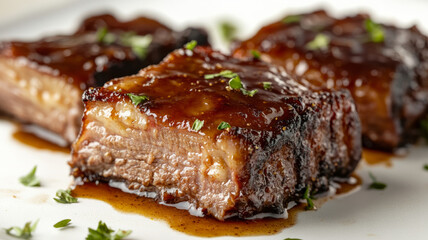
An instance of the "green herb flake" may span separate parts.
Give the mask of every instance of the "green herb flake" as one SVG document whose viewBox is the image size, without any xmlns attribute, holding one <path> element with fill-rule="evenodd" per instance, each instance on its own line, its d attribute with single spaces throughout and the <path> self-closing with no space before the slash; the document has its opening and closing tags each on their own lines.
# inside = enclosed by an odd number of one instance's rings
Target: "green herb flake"
<svg viewBox="0 0 428 240">
<path fill-rule="evenodd" d="M 229 82 L 229 86 L 233 89 L 237 90 L 243 88 L 243 86 L 239 76 L 237 74 L 236 76 L 230 79 Z"/>
<path fill-rule="evenodd" d="M 428 164 L 425 164 L 423 167 L 424 170 L 428 171 Z"/>
<path fill-rule="evenodd" d="M 223 21 L 225 22 L 220 23 L 220 30 L 222 38 L 225 42 L 231 42 L 236 36 L 237 31 L 237 27 L 233 24 L 229 22 Z"/>
<path fill-rule="evenodd" d="M 191 51 L 197 46 L 197 41 L 195 40 L 193 40 L 191 41 L 186 44 L 185 43 L 185 48 Z"/>
<path fill-rule="evenodd" d="M 208 80 L 211 79 L 213 79 L 217 77 L 233 78 L 239 75 L 235 73 L 230 70 L 224 70 L 219 73 L 212 74 L 208 74 L 204 75 L 204 78 Z"/>
<path fill-rule="evenodd" d="M 307 204 L 308 205 L 304 208 L 307 210 L 312 210 L 316 207 L 314 207 L 313 198 L 311 195 L 310 190 L 311 192 L 311 188 L 308 186 L 305 191 L 303 198 L 306 200 Z"/>
<path fill-rule="evenodd" d="M 243 88 L 241 88 L 242 93 L 247 96 L 253 97 L 258 91 L 257 89 L 251 90 L 247 90 Z"/>
<path fill-rule="evenodd" d="M 228 123 L 223 121 L 218 125 L 217 129 L 220 130 L 222 130 L 226 129 L 231 128 L 231 125 Z"/>
<path fill-rule="evenodd" d="M 290 15 L 286 17 L 282 20 L 282 24 L 283 23 L 287 24 L 300 22 L 301 18 L 301 16 L 299 15 Z"/>
<path fill-rule="evenodd" d="M 199 121 L 201 120 L 196 119 L 193 124 L 192 126 L 192 130 L 197 131 L 198 131 L 203 127 L 204 123 L 204 121 Z"/>
<path fill-rule="evenodd" d="M 321 33 L 318 34 L 317 34 L 313 40 L 308 43 L 307 42 L 306 48 L 310 50 L 327 49 L 330 42 L 330 38 L 326 35 Z"/>
<path fill-rule="evenodd" d="M 103 42 L 104 39 L 108 32 L 108 29 L 106 27 L 102 27 L 98 29 L 96 33 L 98 43 L 99 42 Z"/>
<path fill-rule="evenodd" d="M 37 187 L 41 186 L 40 181 L 35 175 L 36 174 L 37 166 L 34 166 L 32 170 L 26 175 L 19 178 L 19 180 L 24 186 L 33 187 Z"/>
<path fill-rule="evenodd" d="M 143 102 L 147 101 L 148 100 L 150 99 L 147 96 L 143 95 L 136 95 L 132 93 L 129 93 L 127 94 L 130 99 L 131 99 L 132 103 L 136 106 Z"/>
<path fill-rule="evenodd" d="M 88 234 L 86 238 L 86 240 L 120 240 L 130 235 L 133 232 L 130 230 L 126 230 L 128 231 L 123 230 L 119 230 L 115 233 L 114 234 L 114 230 L 110 229 L 104 222 L 100 221 L 99 221 L 97 229 L 88 228 L 89 233 Z"/>
<path fill-rule="evenodd" d="M 383 190 L 388 186 L 384 183 L 380 182 L 378 182 L 374 175 L 370 172 L 369 171 L 369 175 L 372 180 L 372 182 L 369 186 L 369 189 Z"/>
<path fill-rule="evenodd" d="M 36 220 L 33 225 L 32 223 L 31 225 L 31 220 L 30 222 L 26 222 L 23 228 L 17 227 L 16 226 L 5 229 L 6 233 L 11 236 L 18 238 L 25 239 L 30 239 L 32 236 L 32 232 L 34 232 L 36 228 L 39 221 L 40 220 Z"/>
<path fill-rule="evenodd" d="M 132 47 L 131 48 L 132 50 L 139 58 L 143 59 L 145 58 L 147 54 L 147 50 L 152 41 L 152 37 L 150 34 L 144 35 L 137 35 L 133 32 L 128 32 L 123 34 L 122 34 L 120 38 L 120 43 L 124 46 Z"/>
<path fill-rule="evenodd" d="M 238 74 L 233 72 L 230 70 L 224 70 L 219 73 L 212 74 L 208 74 L 204 75 L 204 78 L 208 80 L 208 79 L 212 79 L 217 77 L 221 77 L 230 78 L 229 83 L 229 87 L 232 89 L 237 90 L 241 90 L 242 93 L 247 96 L 253 97 L 258 91 L 259 90 L 246 90 L 244 87 Z"/>
<path fill-rule="evenodd" d="M 56 202 L 65 204 L 76 203 L 78 202 L 78 199 L 74 197 L 71 196 L 71 190 L 69 189 L 65 190 L 58 190 L 56 193 L 56 197 L 58 198 L 53 198 Z"/>
<path fill-rule="evenodd" d="M 98 29 L 96 33 L 96 38 L 98 42 L 102 43 L 109 44 L 113 43 L 116 39 L 115 35 L 111 33 L 109 33 L 107 28 L 106 27 L 102 27 Z"/>
<path fill-rule="evenodd" d="M 254 59 L 260 59 L 261 55 L 261 53 L 257 50 L 253 49 L 252 51 L 251 49 L 251 53 Z"/>
<path fill-rule="evenodd" d="M 303 239 L 295 238 L 286 238 L 283 240 L 301 240 Z"/>
<path fill-rule="evenodd" d="M 377 43 L 383 42 L 384 40 L 384 31 L 381 25 L 378 24 L 374 22 L 370 19 L 366 19 L 365 22 L 365 27 L 370 36 L 371 41 Z"/>
<path fill-rule="evenodd" d="M 63 220 L 62 220 L 53 225 L 53 227 L 58 228 L 62 228 L 66 227 L 70 225 L 71 219 L 65 219 Z"/>
<path fill-rule="evenodd" d="M 270 90 L 272 87 L 272 83 L 270 82 L 262 82 L 264 90 Z"/>
</svg>

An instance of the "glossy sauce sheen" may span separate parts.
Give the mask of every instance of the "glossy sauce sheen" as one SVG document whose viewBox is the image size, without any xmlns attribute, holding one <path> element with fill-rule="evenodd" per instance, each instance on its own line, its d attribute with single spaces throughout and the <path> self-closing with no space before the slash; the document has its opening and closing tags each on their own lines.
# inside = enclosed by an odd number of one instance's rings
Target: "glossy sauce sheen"
<svg viewBox="0 0 428 240">
<path fill-rule="evenodd" d="M 110 44 L 106 44 L 98 42 L 97 37 L 97 30 L 102 27 L 107 27 L 109 32 L 119 35 L 128 31 L 131 31 L 139 35 L 154 34 L 162 34 L 165 42 L 172 42 L 171 30 L 165 26 L 153 20 L 141 17 L 128 22 L 120 22 L 112 16 L 107 14 L 89 18 L 85 21 L 77 32 L 72 35 L 62 35 L 44 38 L 35 42 L 5 42 L 0 44 L 0 53 L 6 57 L 22 59 L 27 65 L 47 74 L 55 76 L 61 77 L 66 81 L 73 84 L 83 90 L 96 84 L 93 75 L 97 72 L 102 72 L 108 68 L 113 64 L 128 60 L 131 61 L 137 59 L 131 48 L 121 45 L 117 42 Z"/>
<path fill-rule="evenodd" d="M 384 164 L 385 165 L 388 167 L 392 167 L 392 162 L 391 158 L 393 157 L 397 157 L 396 155 L 389 153 L 382 152 L 373 150 L 365 149 L 364 148 L 363 154 L 363 158 L 366 163 L 370 165 Z"/>
<path fill-rule="evenodd" d="M 318 11 L 311 13 L 297 15 L 298 20 L 290 23 L 279 21 L 261 28 L 258 33 L 251 38 L 238 44 L 232 55 L 239 58 L 252 58 L 251 50 L 260 51 L 262 60 L 284 67 L 289 73 L 303 78 L 301 82 L 331 89 L 349 89 L 356 103 L 362 124 L 365 147 L 374 147 L 389 151 L 409 140 L 407 136 L 412 134 L 411 130 L 418 125 L 418 119 L 425 113 L 428 106 L 428 45 L 428 39 L 415 27 L 404 29 L 388 25 L 381 24 L 384 34 L 384 42 L 373 42 L 365 26 L 366 21 L 371 17 L 361 14 L 340 19 L 329 16 L 325 11 Z M 329 39 L 328 44 L 319 49 L 309 49 L 308 44 L 315 39 L 318 34 L 322 34 Z"/>
<path fill-rule="evenodd" d="M 192 51 L 181 49 L 172 53 L 161 64 L 147 67 L 137 75 L 111 81 L 102 88 L 88 90 L 84 96 L 84 101 L 130 101 L 127 93 L 146 96 L 150 99 L 138 105 L 139 109 L 159 124 L 179 129 L 185 129 L 191 131 L 192 123 L 197 119 L 205 122 L 199 133 L 213 136 L 223 133 L 216 128 L 224 120 L 232 126 L 232 131 L 236 127 L 258 131 L 271 131 L 274 135 L 285 130 L 284 127 L 298 115 L 305 111 L 311 110 L 316 112 L 327 101 L 330 91 L 316 91 L 302 85 L 292 79 L 283 71 L 279 68 L 271 67 L 260 61 L 243 61 L 225 56 L 208 48 L 198 47 Z M 257 90 L 258 92 L 252 97 L 244 95 L 241 91 L 228 89 L 230 77 L 217 77 L 213 79 L 205 79 L 205 74 L 215 74 L 225 70 L 229 70 L 239 75 L 243 85 L 248 90 Z M 272 88 L 268 90 L 263 89 L 263 81 L 272 83 Z"/>
<path fill-rule="evenodd" d="M 280 233 L 283 229 L 291 227 L 297 223 L 297 214 L 305 210 L 305 204 L 299 204 L 288 211 L 288 219 L 267 218 L 251 220 L 229 219 L 223 222 L 210 217 L 198 217 L 190 215 L 188 211 L 179 209 L 169 206 L 162 205 L 157 203 L 152 199 L 138 196 L 133 194 L 125 193 L 118 189 L 108 186 L 108 184 L 102 183 L 97 185 L 93 183 L 86 183 L 83 185 L 77 185 L 72 192 L 73 196 L 79 198 L 88 198 L 97 199 L 108 203 L 118 210 L 127 213 L 134 213 L 139 214 L 151 219 L 161 220 L 167 222 L 172 229 L 191 235 L 203 237 L 238 236 L 246 236 L 269 235 Z M 342 183 L 336 194 L 346 194 L 362 184 L 359 177 L 356 177 L 358 183 L 352 184 Z M 329 197 L 319 199 L 314 202 L 318 209 Z"/>
<path fill-rule="evenodd" d="M 60 152 L 69 154 L 71 150 L 70 149 L 69 147 L 63 147 L 56 145 L 56 144 L 42 138 L 41 138 L 34 134 L 26 131 L 20 128 L 17 128 L 12 135 L 13 139 L 27 146 L 37 149 L 44 150 L 48 150 L 56 152 Z"/>
</svg>

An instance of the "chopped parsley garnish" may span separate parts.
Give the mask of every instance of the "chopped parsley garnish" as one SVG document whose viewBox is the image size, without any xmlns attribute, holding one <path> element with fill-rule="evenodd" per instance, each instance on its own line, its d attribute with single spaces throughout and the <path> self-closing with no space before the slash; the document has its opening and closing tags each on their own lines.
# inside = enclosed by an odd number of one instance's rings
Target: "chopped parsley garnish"
<svg viewBox="0 0 428 240">
<path fill-rule="evenodd" d="M 272 87 L 272 83 L 270 82 L 263 82 L 263 88 L 266 90 L 270 90 Z"/>
<path fill-rule="evenodd" d="M 100 221 L 99 221 L 97 229 L 88 228 L 89 233 L 88 234 L 86 238 L 86 240 L 120 240 L 128 236 L 133 232 L 130 230 L 124 231 L 126 230 L 120 230 L 120 229 L 116 232 L 107 226 L 104 222 Z"/>
<path fill-rule="evenodd" d="M 62 228 L 66 227 L 70 225 L 71 219 L 65 219 L 63 220 L 62 220 L 53 225 L 53 227 L 58 228 Z"/>
<path fill-rule="evenodd" d="M 237 31 L 237 27 L 233 24 L 229 22 L 223 21 L 225 22 L 220 23 L 220 30 L 222 38 L 225 42 L 230 42 L 235 38 Z"/>
<path fill-rule="evenodd" d="M 365 27 L 370 36 L 371 41 L 377 43 L 383 42 L 384 40 L 384 31 L 381 25 L 378 24 L 374 22 L 370 19 L 366 19 L 365 22 Z"/>
<path fill-rule="evenodd" d="M 203 127 L 204 123 L 204 121 L 199 121 L 201 120 L 196 119 L 193 124 L 192 126 L 192 130 L 197 131 L 198 131 Z"/>
<path fill-rule="evenodd" d="M 41 185 L 40 182 L 40 181 L 35 175 L 37 168 L 37 166 L 34 166 L 32 170 L 26 175 L 19 178 L 19 180 L 23 185 L 31 187 L 38 187 Z"/>
<path fill-rule="evenodd" d="M 106 27 L 102 27 L 98 29 L 96 35 L 97 41 L 101 43 L 109 44 L 113 43 L 116 39 L 115 35 L 111 33 L 109 33 L 107 28 Z"/>
<path fill-rule="evenodd" d="M 310 192 L 311 190 L 312 189 L 308 186 L 305 191 L 303 198 L 306 200 L 307 204 L 308 205 L 304 208 L 307 210 L 313 210 L 314 208 L 313 198 Z"/>
<path fill-rule="evenodd" d="M 219 130 L 223 130 L 229 128 L 231 128 L 231 125 L 228 123 L 223 121 L 218 125 L 217 129 Z"/>
<path fill-rule="evenodd" d="M 147 53 L 147 49 L 150 44 L 152 40 L 152 36 L 150 35 L 147 35 L 143 36 L 136 36 L 132 38 L 131 43 L 131 47 L 133 52 L 140 58 L 145 58 Z"/>
<path fill-rule="evenodd" d="M 140 58 L 145 58 L 147 53 L 147 49 L 152 41 L 152 37 L 150 34 L 144 35 L 137 35 L 133 32 L 128 32 L 123 34 L 122 34 L 120 38 L 120 43 L 125 46 L 131 47 L 132 51 Z"/>
<path fill-rule="evenodd" d="M 308 43 L 307 43 L 306 47 L 310 50 L 327 49 L 330 42 L 330 38 L 326 35 L 321 33 L 318 34 L 317 34 L 313 40 Z"/>
<path fill-rule="evenodd" d="M 31 220 L 30 222 L 26 222 L 23 228 L 17 227 L 16 226 L 5 229 L 6 233 L 11 236 L 18 238 L 25 239 L 30 239 L 32 236 L 32 232 L 34 232 L 36 228 L 39 221 L 40 220 L 36 220 L 33 225 L 32 223 L 31 225 Z"/>
<path fill-rule="evenodd" d="M 385 183 L 379 182 L 377 180 L 374 175 L 370 172 L 369 171 L 369 175 L 372 180 L 372 182 L 369 186 L 369 190 L 370 189 L 382 190 L 385 189 L 387 185 Z"/>
<path fill-rule="evenodd" d="M 286 17 L 281 21 L 286 24 L 292 23 L 296 23 L 300 21 L 301 20 L 301 16 L 299 15 L 290 15 Z"/>
<path fill-rule="evenodd" d="M 197 41 L 195 40 L 193 40 L 191 41 L 186 44 L 185 43 L 185 48 L 192 51 L 197 45 Z"/>
<path fill-rule="evenodd" d="M 136 106 L 138 105 L 142 102 L 149 100 L 149 98 L 147 96 L 143 95 L 137 95 L 130 93 L 126 94 L 128 95 L 134 105 Z"/>
<path fill-rule="evenodd" d="M 241 90 L 242 93 L 247 96 L 253 97 L 258 91 L 259 90 L 246 90 L 244 87 L 238 74 L 233 72 L 229 70 L 224 70 L 219 73 L 212 74 L 208 74 L 204 75 L 204 78 L 208 80 L 208 79 L 212 79 L 217 77 L 221 77 L 230 78 L 229 82 L 229 87 L 232 89 L 237 90 Z"/>
<path fill-rule="evenodd" d="M 260 59 L 261 53 L 257 50 L 253 49 L 252 51 L 251 49 L 251 53 L 254 59 Z"/>
<path fill-rule="evenodd" d="M 424 170 L 428 171 L 428 164 L 425 164 L 423 168 L 424 168 Z"/>
<path fill-rule="evenodd" d="M 65 190 L 58 190 L 56 193 L 56 197 L 58 198 L 53 198 L 56 202 L 66 204 L 73 203 L 77 203 L 78 201 L 78 199 L 74 197 L 71 196 L 71 190 L 69 189 Z"/>
<path fill-rule="evenodd" d="M 96 35 L 98 43 L 99 42 L 107 44 L 113 44 L 118 38 L 120 44 L 124 46 L 130 47 L 134 53 L 136 55 L 140 58 L 145 58 L 147 53 L 147 49 L 152 41 L 152 37 L 150 34 L 144 35 L 138 35 L 131 31 L 121 34 L 120 37 L 112 33 L 109 33 L 107 27 L 103 27 L 98 29 Z"/>
<path fill-rule="evenodd" d="M 236 74 L 234 77 L 229 80 L 229 86 L 233 89 L 237 90 L 243 88 L 243 86 L 241 81 L 239 75 Z"/>
<path fill-rule="evenodd" d="M 124 46 L 131 47 L 132 51 L 140 58 L 145 58 L 147 53 L 147 49 L 150 44 L 152 40 L 152 36 L 150 34 L 144 35 L 137 35 L 132 31 L 121 34 L 119 38 L 114 33 L 109 33 L 107 27 L 99 28 L 96 34 L 97 41 L 102 43 L 109 44 L 113 44 L 118 38 L 120 44 Z"/>
<path fill-rule="evenodd" d="M 251 90 L 249 91 L 243 88 L 241 88 L 242 93 L 247 96 L 253 97 L 258 91 L 257 89 Z"/>
<path fill-rule="evenodd" d="M 208 80 L 208 79 L 212 79 L 218 77 L 233 78 L 239 75 L 237 75 L 237 74 L 229 70 L 224 70 L 219 73 L 212 74 L 208 74 L 204 75 L 204 78 Z"/>
</svg>

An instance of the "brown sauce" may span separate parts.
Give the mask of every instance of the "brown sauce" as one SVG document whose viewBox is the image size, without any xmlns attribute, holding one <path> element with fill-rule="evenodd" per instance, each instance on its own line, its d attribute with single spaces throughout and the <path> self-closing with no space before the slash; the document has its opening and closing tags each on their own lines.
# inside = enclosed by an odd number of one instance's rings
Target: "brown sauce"
<svg viewBox="0 0 428 240">
<path fill-rule="evenodd" d="M 336 195 L 340 195 L 349 193 L 356 189 L 357 187 L 362 185 L 362 180 L 358 175 L 354 174 L 352 174 L 352 178 L 356 179 L 355 180 L 355 183 L 351 183 L 353 184 L 346 182 L 340 183 L 340 189 L 339 187 L 336 191 Z"/>
<path fill-rule="evenodd" d="M 61 152 L 69 154 L 70 152 L 70 148 L 68 147 L 63 147 L 55 144 L 38 136 L 33 133 L 26 131 L 25 130 L 20 124 L 16 124 L 17 126 L 16 130 L 14 131 L 12 135 L 13 139 L 14 139 L 24 145 L 29 146 L 33 148 L 44 150 L 48 150 L 57 152 Z"/>
<path fill-rule="evenodd" d="M 142 197 L 136 195 L 123 192 L 121 190 L 108 186 L 108 184 L 102 183 L 97 185 L 93 183 L 86 183 L 83 185 L 78 185 L 72 192 L 73 196 L 80 198 L 88 198 L 100 200 L 110 204 L 117 210 L 128 213 L 136 213 L 152 219 L 162 220 L 168 223 L 172 229 L 191 235 L 203 237 L 236 236 L 272 235 L 280 232 L 284 229 L 296 225 L 298 213 L 305 210 L 305 204 L 299 204 L 288 211 L 288 219 L 267 218 L 251 220 L 229 219 L 223 222 L 217 220 L 209 217 L 198 217 L 190 215 L 187 211 L 156 203 L 153 199 Z M 340 195 L 349 192 L 361 184 L 361 179 L 357 177 L 357 184 L 349 184 L 345 183 L 341 184 Z M 331 198 L 328 197 L 315 200 L 315 205 L 318 207 Z"/>
<path fill-rule="evenodd" d="M 392 163 L 391 158 L 396 156 L 394 154 L 373 150 L 368 149 L 364 149 L 363 154 L 363 158 L 366 163 L 370 165 L 374 165 L 381 164 L 385 165 L 388 167 L 392 167 Z"/>
</svg>

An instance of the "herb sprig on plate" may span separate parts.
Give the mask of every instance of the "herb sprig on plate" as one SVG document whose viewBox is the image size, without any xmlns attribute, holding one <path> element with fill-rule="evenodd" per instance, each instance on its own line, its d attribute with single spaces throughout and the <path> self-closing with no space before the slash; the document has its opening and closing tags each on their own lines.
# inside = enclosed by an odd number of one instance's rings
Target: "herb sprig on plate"
<svg viewBox="0 0 428 240">
<path fill-rule="evenodd" d="M 34 166 L 32 170 L 26 175 L 19 178 L 19 180 L 24 186 L 33 187 L 37 187 L 41 186 L 40 181 L 36 176 L 37 166 Z"/>
<path fill-rule="evenodd" d="M 370 172 L 369 171 L 369 175 L 372 181 L 373 182 L 369 185 L 369 189 L 383 190 L 388 186 L 385 183 L 379 182 L 375 176 Z"/>
<path fill-rule="evenodd" d="M 69 189 L 65 190 L 58 190 L 56 193 L 56 197 L 58 198 L 53 198 L 56 202 L 64 204 L 77 203 L 78 201 L 78 199 L 72 196 L 71 195 L 71 190 Z"/>
<path fill-rule="evenodd" d="M 35 230 L 39 221 L 40 220 L 36 220 L 32 225 L 32 222 L 30 221 L 25 223 L 24 227 L 22 228 L 15 226 L 5 229 L 6 233 L 11 236 L 18 238 L 25 239 L 30 239 L 32 236 L 32 234 Z"/>
<path fill-rule="evenodd" d="M 120 240 L 130 235 L 133 232 L 130 230 L 120 230 L 116 231 L 116 232 L 107 226 L 105 222 L 99 221 L 97 229 L 88 228 L 89 233 L 88 234 L 86 238 L 86 240 Z"/>
<path fill-rule="evenodd" d="M 62 220 L 53 225 L 54 228 L 62 228 L 72 225 L 70 224 L 71 220 L 72 219 L 65 219 L 63 220 Z"/>
</svg>

